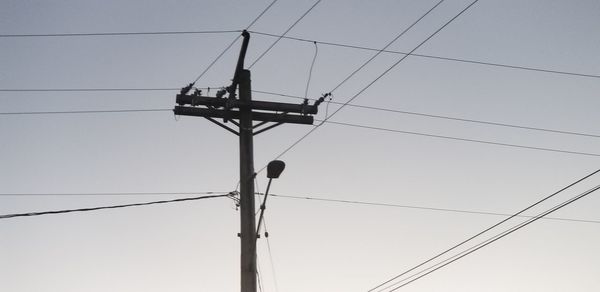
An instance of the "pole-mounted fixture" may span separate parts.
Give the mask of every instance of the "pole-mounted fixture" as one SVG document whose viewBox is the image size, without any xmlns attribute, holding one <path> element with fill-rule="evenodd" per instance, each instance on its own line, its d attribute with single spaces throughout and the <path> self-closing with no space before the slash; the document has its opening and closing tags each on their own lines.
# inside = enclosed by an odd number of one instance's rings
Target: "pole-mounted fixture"
<svg viewBox="0 0 600 292">
<path fill-rule="evenodd" d="M 252 127 L 256 130 L 255 135 L 285 123 L 304 124 L 313 124 L 314 118 L 311 116 L 318 113 L 318 103 L 310 105 L 307 100 L 300 104 L 282 103 L 278 102 L 246 100 L 236 98 L 236 91 L 241 81 L 243 72 L 244 60 L 247 49 L 250 36 L 248 32 L 244 31 L 242 35 L 244 39 L 231 86 L 225 87 L 228 97 L 224 97 L 224 92 L 219 93 L 216 97 L 203 96 L 200 90 L 190 93 L 193 87 L 193 83 L 185 87 L 176 96 L 176 105 L 173 112 L 177 115 L 194 116 L 204 117 L 208 119 L 231 132 L 239 135 L 239 131 L 224 124 L 231 120 L 235 126 L 240 127 L 234 120 L 240 120 L 243 109 L 252 111 L 252 120 L 262 122 Z M 261 129 L 258 128 L 270 122 L 277 124 L 266 126 Z M 223 119 L 223 124 L 214 118 Z"/>
</svg>

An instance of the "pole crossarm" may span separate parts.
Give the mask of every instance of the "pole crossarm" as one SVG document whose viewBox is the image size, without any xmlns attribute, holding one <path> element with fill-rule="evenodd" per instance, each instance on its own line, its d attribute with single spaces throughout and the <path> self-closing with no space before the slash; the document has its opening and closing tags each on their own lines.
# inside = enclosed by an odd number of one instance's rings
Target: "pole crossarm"
<svg viewBox="0 0 600 292">
<path fill-rule="evenodd" d="M 230 100 L 226 98 L 208 97 L 197 95 L 178 94 L 176 97 L 176 103 L 181 106 L 186 105 L 196 106 L 201 105 L 219 108 L 224 107 L 228 105 L 231 108 L 249 108 L 252 110 L 258 110 L 282 112 L 287 112 L 298 113 L 306 115 L 309 114 L 313 115 L 318 113 L 318 106 L 316 105 L 283 103 L 277 102 L 258 101 L 254 100 L 247 102 L 241 101 L 238 99 Z"/>
<path fill-rule="evenodd" d="M 217 118 L 240 119 L 240 111 L 220 109 L 191 107 L 176 106 L 173 112 L 177 115 L 193 116 L 204 117 Z M 257 121 L 281 123 L 305 124 L 312 125 L 315 119 L 312 116 L 283 114 L 263 112 L 256 112 L 252 111 L 252 120 Z"/>
</svg>

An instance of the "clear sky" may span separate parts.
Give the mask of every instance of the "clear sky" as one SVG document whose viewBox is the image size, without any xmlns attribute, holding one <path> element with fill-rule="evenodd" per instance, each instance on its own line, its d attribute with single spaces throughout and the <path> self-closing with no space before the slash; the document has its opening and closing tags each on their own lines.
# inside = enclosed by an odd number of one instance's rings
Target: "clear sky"
<svg viewBox="0 0 600 292">
<path fill-rule="evenodd" d="M 513 213 L 599 168 L 600 164 L 600 56 L 600 1 L 560 1 L 481 0 L 414 52 L 418 54 L 581 74 L 562 74 L 409 56 L 351 102 L 356 105 L 587 134 L 588 136 L 496 126 L 346 106 L 329 121 L 373 127 L 365 129 L 326 122 L 282 157 L 288 167 L 271 188 L 272 194 L 494 213 Z M 16 112 L 145 109 L 172 109 L 177 91 L 26 92 L 8 89 L 143 88 L 181 88 L 196 78 L 239 33 L 60 37 L 5 37 L 13 34 L 243 30 L 271 1 L 40 1 L 2 0 L 0 6 L 0 194 L 0 214 L 92 207 L 187 197 L 193 195 L 18 196 L 6 194 L 150 192 L 228 192 L 235 189 L 238 178 L 238 144 L 236 137 L 202 118 L 176 117 L 169 111 L 126 113 L 7 115 Z M 0 220 L 0 291 L 22 292 L 171 291 L 239 291 L 239 215 L 230 199 L 220 198 L 164 205 Z M 272 197 L 265 212 L 271 253 L 264 238 L 258 241 L 258 254 L 262 291 L 365 291 L 505 218 L 501 216 Z M 586 221 L 540 220 L 398 291 L 600 291 L 600 215 L 600 194 L 595 193 L 556 212 L 551 216 Z M 323 0 L 287 34 L 292 37 L 380 49 L 439 1 L 380 0 L 376 1 Z M 303 97 L 315 49 L 314 43 L 283 39 L 252 67 L 252 89 Z M 376 52 L 319 43 L 308 94 L 311 99 L 329 91 Z M 409 52 L 471 2 L 462 0 L 446 0 L 387 50 Z M 255 166 L 259 170 L 313 127 L 283 125 L 255 138 Z M 280 35 L 316 1 L 279 0 L 250 29 Z M 403 56 L 385 52 L 333 93 L 333 101 L 343 104 Z M 230 83 L 239 50 L 239 41 L 195 85 L 216 88 Z M 526 214 L 535 215 L 600 183 L 598 175 Z M 252 33 L 246 64 L 251 64 L 276 38 Z M 446 139 L 405 132 L 442 136 L 581 153 L 557 152 Z M 253 99 L 296 103 L 301 100 L 255 92 Z M 258 191 L 263 193 L 268 179 L 261 172 L 257 177 Z M 495 231 L 490 237 L 526 219 L 520 218 Z M 325 119 L 325 103 L 316 118 Z M 341 106 L 331 103 L 330 114 Z M 383 128 L 406 133 L 372 129 Z"/>
</svg>

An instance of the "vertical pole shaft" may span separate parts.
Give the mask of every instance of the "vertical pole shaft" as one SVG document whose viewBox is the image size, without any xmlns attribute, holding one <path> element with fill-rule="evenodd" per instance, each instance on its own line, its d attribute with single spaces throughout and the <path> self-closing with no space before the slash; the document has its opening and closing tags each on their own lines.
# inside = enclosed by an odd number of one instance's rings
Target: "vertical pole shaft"
<svg viewBox="0 0 600 292">
<path fill-rule="evenodd" d="M 248 107 L 242 107 L 240 110 L 240 130 L 239 134 L 240 148 L 240 204 L 241 242 L 241 292 L 257 292 L 256 240 L 255 211 L 254 180 L 253 147 L 252 113 L 252 109 Z M 240 70 L 239 83 L 239 97 L 242 102 L 251 102 L 251 83 L 249 70 Z"/>
</svg>

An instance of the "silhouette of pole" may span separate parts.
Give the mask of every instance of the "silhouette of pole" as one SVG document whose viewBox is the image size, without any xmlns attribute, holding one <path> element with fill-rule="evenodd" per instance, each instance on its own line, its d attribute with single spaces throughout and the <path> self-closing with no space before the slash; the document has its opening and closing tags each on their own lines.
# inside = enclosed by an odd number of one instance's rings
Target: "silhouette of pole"
<svg viewBox="0 0 600 292">
<path fill-rule="evenodd" d="M 252 113 L 252 109 L 248 107 L 240 107 L 239 129 L 240 157 L 240 198 L 241 248 L 241 292 L 257 292 L 257 286 L 256 243 L 255 208 L 254 185 L 253 137 Z M 241 102 L 251 102 L 250 70 L 242 70 L 241 69 L 239 77 L 239 97 Z"/>
<path fill-rule="evenodd" d="M 256 245 L 257 233 L 255 215 L 253 141 L 253 136 L 287 123 L 312 125 L 314 121 L 312 115 L 317 114 L 319 104 L 323 101 L 324 97 L 310 106 L 307 99 L 301 104 L 293 104 L 265 101 L 252 101 L 250 71 L 244 68 L 244 61 L 250 37 L 249 32 L 243 31 L 243 41 L 232 84 L 218 93 L 216 97 L 203 96 L 201 90 L 197 89 L 192 92 L 194 82 L 181 89 L 180 93 L 176 95 L 176 105 L 173 111 L 175 115 L 193 116 L 202 117 L 234 134 L 239 136 L 240 158 L 240 230 L 239 235 L 241 243 L 241 292 L 257 292 L 257 264 Z M 284 166 L 279 161 L 280 173 Z M 238 130 L 228 125 L 228 123 L 237 126 Z M 235 97 L 237 88 L 239 93 L 239 99 Z M 226 92 L 230 93 L 227 99 L 223 96 Z M 222 118 L 223 123 L 215 119 Z M 260 123 L 253 124 L 254 120 Z"/>
</svg>

